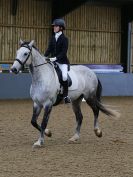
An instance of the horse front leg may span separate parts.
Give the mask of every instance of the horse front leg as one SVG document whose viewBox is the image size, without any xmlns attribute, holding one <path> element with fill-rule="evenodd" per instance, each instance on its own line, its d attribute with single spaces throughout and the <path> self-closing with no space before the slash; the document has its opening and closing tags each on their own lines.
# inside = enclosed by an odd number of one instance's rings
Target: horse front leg
<svg viewBox="0 0 133 177">
<path fill-rule="evenodd" d="M 38 105 L 34 102 L 33 109 L 33 113 L 31 121 L 31 123 L 37 130 L 41 131 L 41 127 L 37 124 L 37 119 L 42 109 L 42 107 Z"/>
<path fill-rule="evenodd" d="M 40 146 L 44 144 L 44 134 L 47 135 L 47 133 L 50 134 L 52 133 L 47 129 L 46 129 L 50 115 L 50 114 L 52 110 L 52 106 L 46 106 L 44 109 L 44 113 L 43 118 L 40 129 L 40 136 L 37 142 L 34 143 L 33 147 L 36 146 Z"/>
<path fill-rule="evenodd" d="M 33 109 L 33 113 L 31 121 L 31 123 L 35 128 L 41 132 L 41 126 L 37 124 L 37 120 L 40 113 L 42 109 L 42 106 L 39 105 L 34 102 Z M 45 135 L 49 137 L 53 136 L 52 135 L 51 131 L 49 129 L 45 129 Z"/>
</svg>

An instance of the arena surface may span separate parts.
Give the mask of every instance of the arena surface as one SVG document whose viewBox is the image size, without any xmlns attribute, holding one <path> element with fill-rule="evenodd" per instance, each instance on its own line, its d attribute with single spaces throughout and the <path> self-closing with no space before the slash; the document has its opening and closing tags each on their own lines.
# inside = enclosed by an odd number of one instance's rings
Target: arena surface
<svg viewBox="0 0 133 177">
<path fill-rule="evenodd" d="M 117 108 L 121 113 L 121 118 L 117 120 L 108 117 L 101 113 L 99 119 L 103 133 L 103 137 L 101 138 L 96 137 L 93 131 L 93 115 L 91 110 L 86 103 L 82 103 L 82 110 L 84 117 L 83 124 L 81 130 L 81 137 L 79 142 L 75 144 L 69 144 L 68 140 L 74 133 L 75 125 L 75 118 L 71 108 L 65 105 L 61 105 L 53 109 L 48 127 L 52 132 L 52 138 L 45 137 L 45 146 L 42 148 L 32 149 L 32 145 L 37 139 L 39 135 L 38 131 L 30 124 L 32 112 L 32 100 L 12 100 L 0 101 L 0 177 L 133 177 L 133 97 L 125 97 L 109 98 L 105 98 L 103 98 L 103 102 L 117 107 Z M 38 120 L 40 121 L 42 113 Z"/>
</svg>

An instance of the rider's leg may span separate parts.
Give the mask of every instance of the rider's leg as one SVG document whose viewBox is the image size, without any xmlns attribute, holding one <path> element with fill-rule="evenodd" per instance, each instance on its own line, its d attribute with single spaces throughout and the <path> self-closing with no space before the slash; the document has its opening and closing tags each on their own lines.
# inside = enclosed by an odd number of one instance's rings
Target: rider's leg
<svg viewBox="0 0 133 177">
<path fill-rule="evenodd" d="M 69 97 L 68 96 L 68 82 L 67 78 L 68 70 L 68 65 L 66 64 L 58 64 L 62 72 L 63 85 L 62 83 L 63 87 L 63 94 L 64 102 L 66 103 L 70 103 L 71 101 Z"/>
</svg>

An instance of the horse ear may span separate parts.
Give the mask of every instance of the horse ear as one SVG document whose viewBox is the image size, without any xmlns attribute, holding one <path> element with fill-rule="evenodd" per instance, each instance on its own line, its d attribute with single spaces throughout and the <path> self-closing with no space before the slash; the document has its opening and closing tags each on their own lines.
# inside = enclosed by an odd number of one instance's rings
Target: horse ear
<svg viewBox="0 0 133 177">
<path fill-rule="evenodd" d="M 30 47 L 32 47 L 35 41 L 33 39 L 29 44 Z"/>
<path fill-rule="evenodd" d="M 24 42 L 22 39 L 20 39 L 19 43 L 20 47 Z"/>
</svg>

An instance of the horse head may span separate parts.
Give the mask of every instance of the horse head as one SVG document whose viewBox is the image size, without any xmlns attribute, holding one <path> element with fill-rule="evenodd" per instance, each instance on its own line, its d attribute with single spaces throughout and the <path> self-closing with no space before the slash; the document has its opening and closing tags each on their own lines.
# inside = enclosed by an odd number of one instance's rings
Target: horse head
<svg viewBox="0 0 133 177">
<path fill-rule="evenodd" d="M 21 40 L 20 41 L 20 48 L 17 50 L 15 60 L 11 68 L 11 71 L 16 74 L 25 66 L 23 65 L 28 65 L 28 66 L 30 65 L 32 61 L 31 60 L 31 56 L 32 48 L 34 44 L 34 40 L 33 40 L 30 42 L 25 42 Z"/>
</svg>

